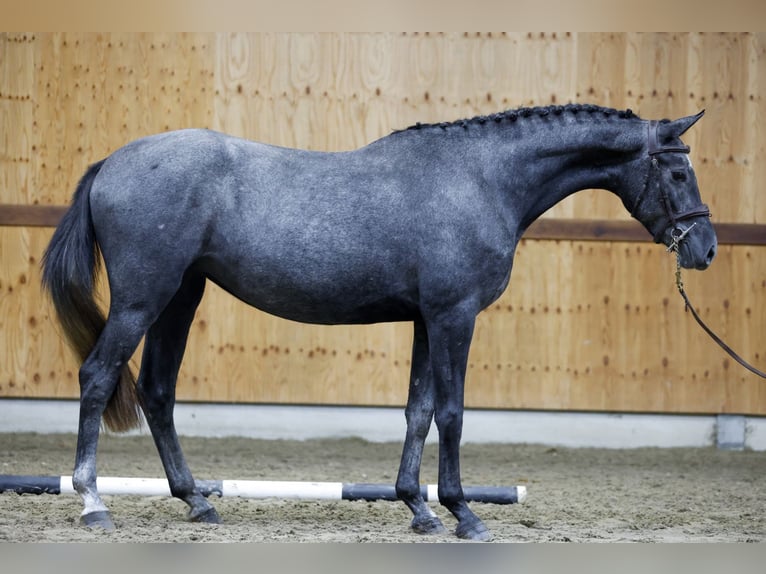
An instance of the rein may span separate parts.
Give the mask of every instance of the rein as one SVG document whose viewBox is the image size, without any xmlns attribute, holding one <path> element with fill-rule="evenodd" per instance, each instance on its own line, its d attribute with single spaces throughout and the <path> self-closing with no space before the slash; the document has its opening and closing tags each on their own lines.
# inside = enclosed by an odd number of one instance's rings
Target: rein
<svg viewBox="0 0 766 574">
<path fill-rule="evenodd" d="M 680 294 L 684 301 L 686 311 L 691 311 L 693 317 L 703 330 L 734 360 L 753 374 L 766 379 L 766 373 L 752 366 L 727 345 L 714 331 L 707 326 L 698 314 L 685 291 L 681 275 L 682 269 L 680 259 L 680 244 L 695 225 L 696 222 L 684 230 L 676 223 L 699 216 L 711 217 L 711 214 L 707 205 L 703 204 L 690 210 L 679 213 L 674 212 L 665 188 L 660 184 L 660 195 L 671 229 L 671 242 L 667 249 L 668 252 L 676 252 L 676 285 Z M 660 170 L 656 156 L 663 153 L 689 153 L 691 149 L 687 146 L 675 146 L 662 147 L 659 141 L 658 132 L 658 122 L 650 121 L 648 128 L 648 154 L 651 159 L 653 169 Z M 667 225 L 655 235 L 655 241 L 659 243 L 667 228 Z M 642 197 L 639 198 L 632 212 L 635 212 Z M 645 193 L 649 186 L 648 179 Z"/>
<path fill-rule="evenodd" d="M 680 255 L 678 250 L 678 246 L 685 235 L 679 237 L 668 249 L 676 252 L 676 271 L 675 275 L 677 288 L 685 303 L 685 310 L 691 311 L 692 315 L 696 321 L 707 334 L 731 357 L 742 366 L 754 374 L 762 378 L 766 379 L 766 373 L 758 369 L 751 365 L 741 357 L 730 347 L 714 332 L 708 327 L 700 317 L 694 307 L 685 291 L 681 275 Z"/>
</svg>

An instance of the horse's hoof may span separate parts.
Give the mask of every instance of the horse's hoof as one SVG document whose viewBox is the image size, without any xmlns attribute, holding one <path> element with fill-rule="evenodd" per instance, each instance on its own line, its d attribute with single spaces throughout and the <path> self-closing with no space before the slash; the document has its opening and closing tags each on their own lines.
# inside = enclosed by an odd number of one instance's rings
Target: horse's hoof
<svg viewBox="0 0 766 574">
<path fill-rule="evenodd" d="M 193 522 L 201 523 L 214 524 L 220 524 L 221 520 L 215 508 L 211 507 L 198 514 L 191 512 L 189 514 L 189 520 Z"/>
<path fill-rule="evenodd" d="M 459 538 L 476 541 L 491 541 L 491 534 L 487 528 L 478 518 L 476 521 L 458 523 L 455 533 Z"/>
<path fill-rule="evenodd" d="M 102 529 L 106 531 L 111 531 L 115 530 L 115 526 L 113 522 L 109 511 L 97 511 L 86 514 L 80 516 L 80 522 L 82 525 L 92 529 Z"/>
<path fill-rule="evenodd" d="M 428 515 L 430 516 L 417 517 L 419 516 L 414 517 L 411 523 L 411 526 L 414 531 L 419 534 L 437 534 L 446 532 L 446 529 L 438 517 L 434 515 Z"/>
</svg>

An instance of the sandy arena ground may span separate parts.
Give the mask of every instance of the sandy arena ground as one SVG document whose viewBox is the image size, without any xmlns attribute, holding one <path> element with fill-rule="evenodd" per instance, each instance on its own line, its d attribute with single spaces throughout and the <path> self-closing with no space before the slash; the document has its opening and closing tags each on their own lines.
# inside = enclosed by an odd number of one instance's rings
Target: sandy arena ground
<svg viewBox="0 0 766 574">
<path fill-rule="evenodd" d="M 463 448 L 462 466 L 465 485 L 525 485 L 529 491 L 526 503 L 506 506 L 473 503 L 472 507 L 490 528 L 495 542 L 766 542 L 766 452 L 725 452 L 713 449 L 648 449 L 622 450 L 549 448 L 544 446 L 467 444 Z M 254 500 L 224 498 L 213 501 L 224 522 L 218 526 L 185 522 L 185 503 L 165 497 L 105 496 L 117 528 L 114 532 L 93 531 L 79 526 L 80 499 L 72 495 L 20 495 L 0 493 L 0 542 L 32 541 L 177 542 L 305 541 L 318 542 L 457 542 L 453 534 L 421 536 L 409 531 L 410 513 L 401 502 L 374 502 Z M 355 439 L 304 441 L 269 441 L 237 438 L 209 439 L 184 437 L 182 443 L 196 479 L 256 479 L 394 483 L 401 447 L 398 443 L 370 443 Z M 0 474 L 71 475 L 76 437 L 72 435 L 0 434 Z M 145 436 L 101 436 L 99 467 L 102 476 L 164 477 L 152 440 Z M 422 482 L 436 482 L 436 445 L 428 445 L 423 465 Z M 443 507 L 432 505 L 451 532 L 456 523 Z"/>
</svg>

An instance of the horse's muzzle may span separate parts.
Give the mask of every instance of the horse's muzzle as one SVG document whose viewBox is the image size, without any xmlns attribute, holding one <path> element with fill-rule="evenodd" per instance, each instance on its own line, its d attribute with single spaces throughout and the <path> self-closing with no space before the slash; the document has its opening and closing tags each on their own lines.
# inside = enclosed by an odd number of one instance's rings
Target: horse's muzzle
<svg viewBox="0 0 766 574">
<path fill-rule="evenodd" d="M 703 241 L 697 238 L 693 240 L 682 242 L 679 246 L 679 259 L 682 267 L 688 269 L 704 270 L 708 268 L 714 259 L 717 253 L 717 241 L 714 237 L 712 241 Z"/>
</svg>

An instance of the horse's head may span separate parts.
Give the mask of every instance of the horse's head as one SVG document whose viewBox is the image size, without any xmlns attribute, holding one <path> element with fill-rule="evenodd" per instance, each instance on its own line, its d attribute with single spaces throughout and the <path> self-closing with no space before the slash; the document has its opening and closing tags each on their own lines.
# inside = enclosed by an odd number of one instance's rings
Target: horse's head
<svg viewBox="0 0 766 574">
<path fill-rule="evenodd" d="M 690 148 L 681 141 L 680 136 L 702 117 L 704 111 L 698 114 L 673 121 L 647 122 L 647 133 L 645 182 L 637 194 L 631 210 L 631 215 L 640 221 L 653 236 L 656 242 L 678 251 L 680 263 L 685 268 L 707 269 L 715 256 L 717 248 L 717 238 L 711 222 L 709 209 L 701 200 L 696 177 L 688 155 Z"/>
</svg>

